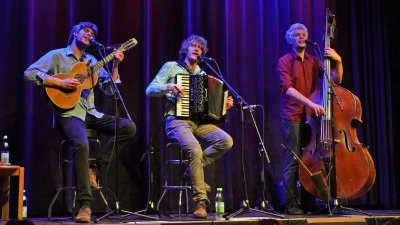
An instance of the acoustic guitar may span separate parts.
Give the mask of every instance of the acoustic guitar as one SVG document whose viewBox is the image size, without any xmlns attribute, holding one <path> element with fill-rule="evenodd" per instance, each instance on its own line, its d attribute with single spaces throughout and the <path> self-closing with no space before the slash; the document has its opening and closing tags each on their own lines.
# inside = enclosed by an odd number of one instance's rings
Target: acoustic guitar
<svg viewBox="0 0 400 225">
<path fill-rule="evenodd" d="M 46 93 L 52 102 L 57 106 L 64 109 L 69 109 L 74 107 L 78 102 L 80 98 L 82 90 L 93 88 L 96 85 L 98 80 L 98 76 L 96 72 L 107 63 L 113 59 L 116 51 L 114 51 L 91 67 L 90 62 L 82 62 L 78 63 L 74 66 L 69 74 L 57 74 L 52 76 L 60 79 L 64 79 L 73 78 L 77 79 L 81 83 L 75 89 L 71 91 L 63 90 L 57 88 L 51 87 L 45 87 Z M 130 39 L 119 47 L 118 50 L 125 51 L 130 49 L 135 46 L 137 42 L 135 38 Z"/>
</svg>

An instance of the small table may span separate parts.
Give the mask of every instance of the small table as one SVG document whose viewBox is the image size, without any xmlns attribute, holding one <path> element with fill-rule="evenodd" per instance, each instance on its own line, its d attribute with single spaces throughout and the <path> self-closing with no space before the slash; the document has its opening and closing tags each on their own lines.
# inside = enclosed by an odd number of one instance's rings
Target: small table
<svg viewBox="0 0 400 225">
<path fill-rule="evenodd" d="M 9 220 L 9 205 L 10 185 L 10 176 L 18 176 L 19 178 L 18 195 L 18 213 L 17 215 L 19 220 L 22 220 L 23 202 L 24 179 L 24 168 L 19 166 L 13 165 L 9 165 L 7 166 L 0 166 L 0 174 L 3 178 L 2 184 L 3 186 L 3 190 L 1 199 L 2 213 L 2 220 L 5 221 Z"/>
</svg>

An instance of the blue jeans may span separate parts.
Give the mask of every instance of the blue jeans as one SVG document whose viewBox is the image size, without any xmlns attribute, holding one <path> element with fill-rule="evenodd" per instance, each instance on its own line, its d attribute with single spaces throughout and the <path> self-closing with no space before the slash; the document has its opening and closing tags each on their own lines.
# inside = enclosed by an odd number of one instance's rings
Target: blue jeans
<svg viewBox="0 0 400 225">
<path fill-rule="evenodd" d="M 89 114 L 88 113 L 84 122 L 82 120 L 76 117 L 58 117 L 56 122 L 57 126 L 67 143 L 70 144 L 73 150 L 73 159 L 75 171 L 76 185 L 76 197 L 78 202 L 93 200 L 92 195 L 92 191 L 89 180 L 89 145 L 87 137 L 86 128 L 91 128 L 108 135 L 114 135 L 115 128 L 115 122 L 116 120 L 114 116 L 105 115 L 101 118 L 97 118 Z M 136 132 L 136 125 L 128 120 L 123 118 L 119 118 L 118 141 L 118 149 L 119 151 L 130 146 L 131 143 Z M 102 149 L 96 159 L 96 163 L 102 166 L 108 166 L 112 155 L 115 136 L 113 136 Z"/>
<path fill-rule="evenodd" d="M 166 133 L 168 137 L 177 141 L 181 148 L 188 151 L 189 155 L 189 165 L 192 179 L 193 193 L 192 197 L 195 202 L 207 199 L 206 191 L 204 187 L 204 174 L 203 167 L 207 166 L 214 162 L 230 149 L 232 148 L 233 142 L 232 137 L 220 128 L 212 124 L 202 124 L 199 122 L 188 120 L 178 120 L 173 116 L 169 116 L 166 120 Z M 202 140 L 211 145 L 203 151 L 197 138 Z"/>
</svg>

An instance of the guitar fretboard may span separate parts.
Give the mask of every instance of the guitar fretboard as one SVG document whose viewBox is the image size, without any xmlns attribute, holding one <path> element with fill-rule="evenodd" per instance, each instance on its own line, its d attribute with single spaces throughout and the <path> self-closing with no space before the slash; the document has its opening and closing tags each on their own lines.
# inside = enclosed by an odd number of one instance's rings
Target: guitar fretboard
<svg viewBox="0 0 400 225">
<path fill-rule="evenodd" d="M 113 59 L 115 55 L 115 51 L 110 54 L 106 56 L 106 57 L 99 61 L 88 70 L 87 78 L 89 76 L 98 70 L 102 67 L 107 63 Z"/>
</svg>

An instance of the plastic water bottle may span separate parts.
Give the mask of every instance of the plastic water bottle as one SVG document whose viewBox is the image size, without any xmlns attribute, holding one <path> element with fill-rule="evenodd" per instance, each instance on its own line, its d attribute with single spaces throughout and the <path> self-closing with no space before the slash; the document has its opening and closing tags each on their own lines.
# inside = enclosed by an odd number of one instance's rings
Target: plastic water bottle
<svg viewBox="0 0 400 225">
<path fill-rule="evenodd" d="M 5 165 L 8 165 L 9 163 L 9 149 L 8 138 L 6 134 L 4 137 L 3 135 L 3 143 L 1 147 L 1 163 Z"/>
<path fill-rule="evenodd" d="M 215 204 L 216 218 L 222 218 L 222 216 L 225 212 L 225 208 L 223 195 L 222 191 L 224 190 L 221 188 L 217 188 L 216 196 L 215 200 Z"/>
<path fill-rule="evenodd" d="M 27 218 L 27 199 L 25 194 L 25 190 L 23 190 L 24 194 L 23 195 L 23 209 L 22 216 L 23 218 Z"/>
</svg>

